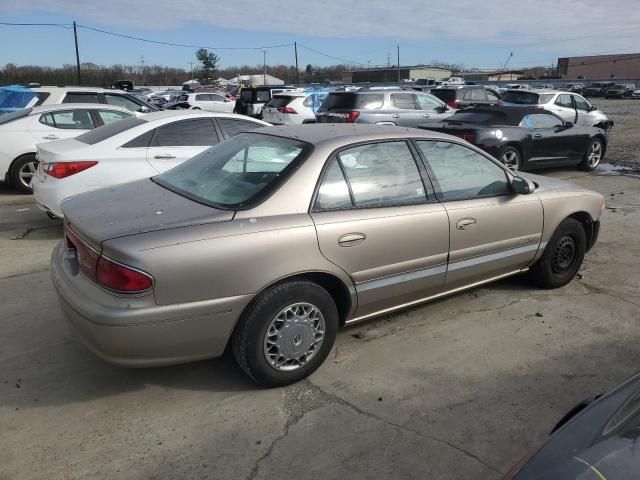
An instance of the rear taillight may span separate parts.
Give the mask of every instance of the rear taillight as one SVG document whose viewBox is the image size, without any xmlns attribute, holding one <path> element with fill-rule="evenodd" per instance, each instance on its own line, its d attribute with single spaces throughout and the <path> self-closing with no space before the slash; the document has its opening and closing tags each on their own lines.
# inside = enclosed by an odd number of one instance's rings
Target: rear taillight
<svg viewBox="0 0 640 480">
<path fill-rule="evenodd" d="M 278 107 L 277 110 L 282 113 L 291 114 L 297 114 L 297 111 L 294 109 L 290 107 L 286 106 L 282 107 Z"/>
<path fill-rule="evenodd" d="M 345 119 L 346 123 L 355 123 L 356 119 L 359 117 L 360 113 L 361 112 L 355 111 L 351 111 L 346 114 L 346 118 Z"/>
<path fill-rule="evenodd" d="M 459 103 L 457 99 L 455 99 L 447 102 L 447 105 L 452 108 L 454 109 L 458 109 L 459 107 Z"/>
<path fill-rule="evenodd" d="M 112 290 L 119 292 L 131 293 L 144 291 L 151 288 L 153 282 L 150 276 L 126 266 L 114 262 L 104 257 L 100 257 L 98 261 L 96 279 L 98 283 Z"/>
<path fill-rule="evenodd" d="M 66 224 L 64 229 L 66 245 L 69 249 L 75 252 L 80 271 L 89 278 L 108 289 L 118 292 L 125 293 L 135 293 L 144 291 L 149 289 L 153 286 L 153 281 L 152 277 L 145 273 L 115 262 L 103 256 L 84 242 Z"/>
<path fill-rule="evenodd" d="M 43 163 L 43 171 L 48 175 L 59 179 L 68 177 L 74 175 L 94 166 L 99 162 L 95 161 L 77 161 L 75 162 L 61 162 Z"/>
</svg>

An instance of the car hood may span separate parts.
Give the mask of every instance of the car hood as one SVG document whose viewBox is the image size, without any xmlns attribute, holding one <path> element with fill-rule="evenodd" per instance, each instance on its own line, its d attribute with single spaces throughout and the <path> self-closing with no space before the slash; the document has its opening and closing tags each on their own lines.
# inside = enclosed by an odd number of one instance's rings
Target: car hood
<svg viewBox="0 0 640 480">
<path fill-rule="evenodd" d="M 218 209 L 200 204 L 181 196 L 162 187 L 149 179 L 145 179 L 74 196 L 62 202 L 61 206 L 66 220 L 74 230 L 95 248 L 99 248 L 104 241 L 125 236 L 201 224 L 229 221 L 233 219 L 235 212 Z"/>
<path fill-rule="evenodd" d="M 554 191 L 558 190 L 567 191 L 587 191 L 587 190 L 573 183 L 563 180 L 548 177 L 524 172 L 518 172 L 518 176 L 530 180 L 536 184 L 536 192 Z"/>
</svg>

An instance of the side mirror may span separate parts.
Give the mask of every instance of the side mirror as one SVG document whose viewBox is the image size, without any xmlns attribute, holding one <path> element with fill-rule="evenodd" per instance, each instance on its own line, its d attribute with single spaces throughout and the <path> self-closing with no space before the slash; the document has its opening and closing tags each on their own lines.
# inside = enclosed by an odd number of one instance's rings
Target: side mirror
<svg viewBox="0 0 640 480">
<path fill-rule="evenodd" d="M 144 106 L 142 106 L 138 111 L 142 113 L 149 113 L 150 111 L 150 109 L 148 107 Z"/>
<path fill-rule="evenodd" d="M 532 193 L 535 189 L 535 185 L 531 182 L 521 177 L 517 176 L 513 176 L 511 180 L 511 186 L 514 192 L 518 194 L 527 195 Z"/>
<path fill-rule="evenodd" d="M 443 113 L 449 110 L 449 108 L 445 105 L 444 105 L 437 107 L 436 110 L 439 113 Z"/>
<path fill-rule="evenodd" d="M 564 127 L 568 129 L 573 127 L 574 125 L 573 123 L 568 121 L 564 123 Z"/>
<path fill-rule="evenodd" d="M 594 105 L 591 105 L 590 109 L 588 110 L 591 111 L 595 111 L 599 109 Z"/>
</svg>

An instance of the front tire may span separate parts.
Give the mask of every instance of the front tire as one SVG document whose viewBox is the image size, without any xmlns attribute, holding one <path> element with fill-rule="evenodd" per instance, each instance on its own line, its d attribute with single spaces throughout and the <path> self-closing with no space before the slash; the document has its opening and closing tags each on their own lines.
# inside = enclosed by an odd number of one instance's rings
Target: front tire
<svg viewBox="0 0 640 480">
<path fill-rule="evenodd" d="M 579 165 L 579 168 L 583 170 L 590 171 L 595 170 L 601 161 L 604 155 L 604 146 L 603 141 L 597 138 L 592 140 L 591 140 L 584 155 L 583 160 Z"/>
<path fill-rule="evenodd" d="M 35 159 L 35 154 L 28 154 L 21 157 L 14 161 L 10 168 L 9 175 L 10 180 L 13 187 L 20 192 L 28 194 L 32 192 L 32 182 L 35 177 L 36 168 Z"/>
<path fill-rule="evenodd" d="M 552 289 L 561 287 L 569 283 L 575 276 L 581 267 L 586 250 L 586 235 L 581 223 L 571 217 L 562 221 L 548 243 L 541 258 L 529 271 L 529 275 L 532 281 L 541 288 Z"/>
<path fill-rule="evenodd" d="M 284 386 L 299 381 L 312 373 L 323 363 L 330 351 L 336 338 L 339 322 L 337 308 L 331 295 L 322 287 L 312 282 L 304 280 L 291 280 L 272 287 L 257 297 L 244 313 L 236 326 L 232 336 L 232 349 L 237 363 L 256 383 L 268 387 Z"/>
</svg>

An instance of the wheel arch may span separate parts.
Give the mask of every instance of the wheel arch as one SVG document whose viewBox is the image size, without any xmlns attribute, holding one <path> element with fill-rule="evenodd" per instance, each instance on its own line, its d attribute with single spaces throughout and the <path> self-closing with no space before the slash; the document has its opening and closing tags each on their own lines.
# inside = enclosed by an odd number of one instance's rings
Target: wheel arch
<svg viewBox="0 0 640 480">
<path fill-rule="evenodd" d="M 589 251 L 592 246 L 593 246 L 595 238 L 595 232 L 596 230 L 592 216 L 588 212 L 584 211 L 578 211 L 569 215 L 567 218 L 571 218 L 577 220 L 581 225 L 585 233 L 587 240 L 587 246 L 586 250 Z"/>
</svg>

